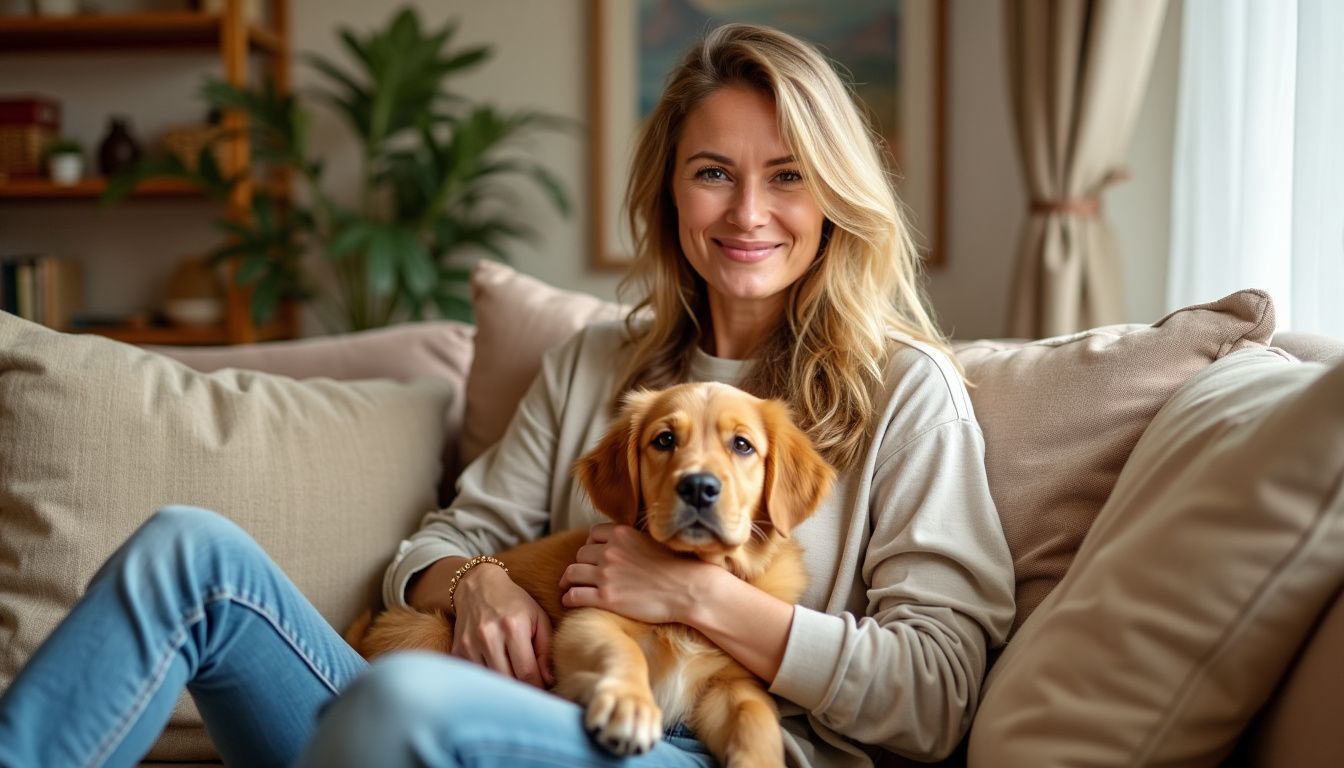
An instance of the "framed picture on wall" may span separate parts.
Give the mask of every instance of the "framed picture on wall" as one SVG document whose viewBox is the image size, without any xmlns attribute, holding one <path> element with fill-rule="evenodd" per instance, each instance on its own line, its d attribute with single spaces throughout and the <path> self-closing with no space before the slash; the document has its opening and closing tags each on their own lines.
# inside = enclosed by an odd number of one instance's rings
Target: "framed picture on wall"
<svg viewBox="0 0 1344 768">
<path fill-rule="evenodd" d="M 840 68 L 883 141 L 895 183 L 927 265 L 944 263 L 945 117 L 947 9 L 941 0 L 669 0 L 589 0 L 590 28 L 589 54 L 591 165 L 589 182 L 593 264 L 596 269 L 623 269 L 631 262 L 633 250 L 622 203 L 629 175 L 630 158 L 640 121 L 654 106 L 670 69 L 705 30 L 733 20 L 772 25 L 812 42 Z"/>
</svg>

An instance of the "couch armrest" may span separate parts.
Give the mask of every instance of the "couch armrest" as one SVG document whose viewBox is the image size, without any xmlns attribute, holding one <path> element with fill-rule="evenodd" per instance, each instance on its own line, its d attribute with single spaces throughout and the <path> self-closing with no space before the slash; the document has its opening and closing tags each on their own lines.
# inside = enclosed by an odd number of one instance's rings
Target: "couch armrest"
<svg viewBox="0 0 1344 768">
<path fill-rule="evenodd" d="M 1320 621 L 1308 638 L 1271 699 L 1261 712 L 1241 743 L 1234 763 L 1258 766 L 1305 766 L 1344 765 L 1344 733 L 1339 724 L 1340 681 L 1344 679 L 1344 589 L 1324 612 Z"/>
<path fill-rule="evenodd" d="M 1274 334 L 1271 343 L 1304 361 L 1330 363 L 1344 357 L 1344 339 L 1314 333 L 1286 331 Z"/>
</svg>

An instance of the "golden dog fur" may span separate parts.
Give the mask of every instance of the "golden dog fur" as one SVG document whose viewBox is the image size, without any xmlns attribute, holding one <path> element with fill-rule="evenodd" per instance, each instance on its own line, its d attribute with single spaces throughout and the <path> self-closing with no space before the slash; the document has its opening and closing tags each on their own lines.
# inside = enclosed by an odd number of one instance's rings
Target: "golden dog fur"
<svg viewBox="0 0 1344 768">
<path fill-rule="evenodd" d="M 630 394 L 618 418 L 593 451 L 577 460 L 574 468 L 598 511 L 619 523 L 639 526 L 668 547 L 719 566 L 786 602 L 796 603 L 807 583 L 799 546 L 788 538 L 790 531 L 812 513 L 829 489 L 835 474 L 778 401 L 761 400 L 728 385 L 700 383 Z M 666 725 L 684 720 L 723 765 L 735 766 L 784 764 L 777 708 L 762 682 L 696 630 L 681 624 L 649 625 L 594 608 L 567 610 L 561 606 L 558 582 L 588 537 L 585 529 L 548 536 L 497 554 L 515 582 L 535 598 L 557 628 L 554 643 L 555 692 L 586 706 L 585 724 L 602 746 L 617 754 L 643 753 L 654 746 Z M 368 659 L 393 650 L 430 649 L 448 653 L 452 646 L 452 623 L 442 613 L 401 610 L 386 611 L 371 623 L 367 614 L 347 631 L 347 640 Z M 714 476 L 719 489 L 714 499 L 688 500 L 687 476 Z"/>
</svg>

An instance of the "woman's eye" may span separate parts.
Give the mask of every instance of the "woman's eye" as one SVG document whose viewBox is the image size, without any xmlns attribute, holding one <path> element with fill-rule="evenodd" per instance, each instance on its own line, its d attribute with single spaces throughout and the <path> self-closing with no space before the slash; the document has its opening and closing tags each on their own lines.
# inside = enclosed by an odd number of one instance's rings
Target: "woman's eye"
<svg viewBox="0 0 1344 768">
<path fill-rule="evenodd" d="M 785 170 L 776 175 L 776 179 L 782 183 L 791 185 L 802 182 L 803 178 L 800 172 L 793 170 Z"/>
<path fill-rule="evenodd" d="M 727 174 L 722 168 L 712 166 L 703 168 L 696 172 L 695 177 L 702 180 L 717 181 L 727 180 Z"/>
<path fill-rule="evenodd" d="M 663 431 L 654 437 L 651 444 L 656 449 L 662 451 L 672 450 L 675 446 L 675 435 L 670 431 Z"/>
<path fill-rule="evenodd" d="M 742 437 L 735 437 L 732 443 L 732 447 L 735 452 L 743 456 L 750 455 L 755 449 L 749 441 Z"/>
</svg>

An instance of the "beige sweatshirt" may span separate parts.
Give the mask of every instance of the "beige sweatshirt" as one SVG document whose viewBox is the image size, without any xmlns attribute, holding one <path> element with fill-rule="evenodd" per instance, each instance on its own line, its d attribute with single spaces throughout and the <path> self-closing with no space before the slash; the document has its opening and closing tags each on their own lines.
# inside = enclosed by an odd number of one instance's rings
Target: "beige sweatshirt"
<svg viewBox="0 0 1344 768">
<path fill-rule="evenodd" d="M 840 477 L 830 497 L 792 536 L 802 545 L 812 582 L 795 611 L 782 664 L 770 691 L 780 699 L 788 763 L 798 766 L 868 766 L 881 748 L 923 760 L 943 756 L 955 747 L 971 722 L 985 670 L 987 649 L 1003 642 L 1014 612 L 1012 563 L 986 480 L 983 439 L 966 390 L 950 360 L 939 351 L 904 337 L 894 339 L 870 450 Z M 590 526 L 601 521 L 569 469 L 575 459 L 594 446 L 610 422 L 607 406 L 623 361 L 621 322 L 593 325 L 546 355 L 541 374 L 528 391 L 501 441 L 463 471 L 454 503 L 425 517 L 421 529 L 401 545 L 383 581 L 388 605 L 404 605 L 409 578 L 439 558 L 495 552 L 553 531 Z M 697 354 L 691 379 L 737 383 L 747 364 Z"/>
</svg>

